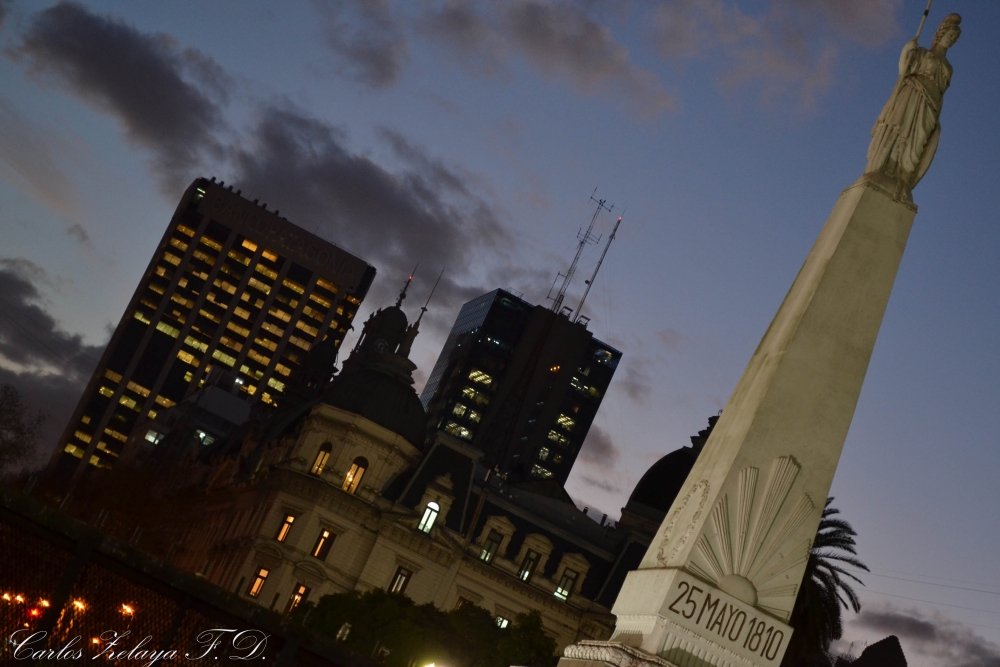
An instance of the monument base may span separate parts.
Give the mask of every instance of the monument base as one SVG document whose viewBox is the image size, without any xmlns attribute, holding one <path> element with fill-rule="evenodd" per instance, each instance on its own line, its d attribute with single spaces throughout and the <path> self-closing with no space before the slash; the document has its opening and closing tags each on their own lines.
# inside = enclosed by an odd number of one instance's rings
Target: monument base
<svg viewBox="0 0 1000 667">
<path fill-rule="evenodd" d="M 557 667 L 681 667 L 669 661 L 636 648 L 618 642 L 585 640 L 566 647 Z"/>
<path fill-rule="evenodd" d="M 611 641 L 640 650 L 644 655 L 654 656 L 678 667 L 778 667 L 793 630 L 784 623 L 749 603 L 678 568 L 657 568 L 633 571 L 629 573 L 612 611 L 617 617 L 616 629 Z"/>
</svg>

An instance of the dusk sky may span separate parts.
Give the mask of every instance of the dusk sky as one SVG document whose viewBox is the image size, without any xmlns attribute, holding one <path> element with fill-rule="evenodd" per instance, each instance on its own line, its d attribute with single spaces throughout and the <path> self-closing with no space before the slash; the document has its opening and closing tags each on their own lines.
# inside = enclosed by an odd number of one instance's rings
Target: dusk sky
<svg viewBox="0 0 1000 667">
<path fill-rule="evenodd" d="M 567 487 L 577 501 L 616 518 L 641 474 L 661 456 L 684 445 L 724 405 L 842 190 L 862 173 L 872 125 L 895 83 L 900 49 L 916 33 L 924 0 L 768 0 L 348 2 L 135 2 L 49 3 L 0 0 L 0 380 L 14 384 L 49 417 L 43 449 L 48 456 L 186 187 L 195 176 L 215 176 L 376 266 L 378 274 L 358 318 L 391 303 L 415 263 L 420 265 L 404 308 L 413 319 L 441 269 L 445 272 L 413 351 L 419 392 L 462 303 L 496 287 L 512 288 L 538 304 L 574 256 L 577 232 L 593 215 L 592 191 L 616 208 L 599 217 L 596 232 L 606 235 L 622 210 L 625 218 L 583 310 L 595 335 L 623 351 L 623 360 Z M 843 646 L 896 633 L 914 667 L 1000 665 L 1000 186 L 1000 1 L 937 0 L 920 41 L 926 47 L 945 14 L 961 13 L 963 36 L 947 55 L 955 70 L 941 118 L 942 136 L 934 165 L 913 193 L 919 209 L 834 483 L 835 504 L 859 533 L 860 557 L 873 569 L 860 593 L 864 610 L 849 620 Z M 587 248 L 566 302 L 574 308 L 604 244 Z"/>
</svg>

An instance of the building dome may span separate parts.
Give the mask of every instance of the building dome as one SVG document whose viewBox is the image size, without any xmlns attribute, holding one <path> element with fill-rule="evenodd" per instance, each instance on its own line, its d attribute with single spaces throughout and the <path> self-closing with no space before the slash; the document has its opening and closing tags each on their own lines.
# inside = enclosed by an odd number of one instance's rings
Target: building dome
<svg viewBox="0 0 1000 667">
<path fill-rule="evenodd" d="M 665 455 L 646 471 L 629 498 L 627 506 L 638 503 L 665 514 L 669 509 L 697 459 L 697 453 L 693 447 L 686 447 Z"/>
<path fill-rule="evenodd" d="M 400 436 L 419 449 L 423 447 L 426 431 L 426 413 L 413 387 L 388 374 L 366 366 L 361 366 L 338 377 L 323 397 L 322 402 L 363 417 Z"/>
<path fill-rule="evenodd" d="M 626 507 L 634 509 L 637 504 L 662 514 L 666 514 L 680 490 L 719 418 L 718 416 L 713 416 L 708 419 L 709 426 L 691 438 L 692 446 L 682 448 L 665 455 L 648 469 L 632 492 Z"/>
</svg>

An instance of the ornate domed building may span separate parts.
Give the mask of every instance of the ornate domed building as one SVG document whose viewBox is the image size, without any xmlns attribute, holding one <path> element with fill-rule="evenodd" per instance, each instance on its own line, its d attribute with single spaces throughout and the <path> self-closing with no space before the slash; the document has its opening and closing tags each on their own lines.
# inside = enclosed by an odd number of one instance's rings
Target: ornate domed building
<svg viewBox="0 0 1000 667">
<path fill-rule="evenodd" d="M 200 522 L 189 529 L 176 550 L 175 562 L 219 585 L 278 612 L 332 593 L 383 588 L 444 609 L 471 602 L 488 610 L 503 628 L 521 612 L 540 610 L 545 628 L 560 648 L 581 639 L 607 639 L 615 625 L 610 610 L 627 572 L 639 563 L 657 527 L 708 433 L 693 438 L 693 446 L 668 455 L 652 467 L 635 489 L 618 526 L 587 516 L 554 480 L 509 483 L 483 469 L 481 451 L 445 432 L 426 432 L 426 415 L 413 387 L 414 364 L 407 358 L 420 322 L 408 323 L 400 302 L 371 314 L 341 372 L 334 374 L 334 358 L 317 345 L 306 378 L 299 378 L 275 414 L 236 431 L 231 439 L 206 448 L 201 457 L 209 467 L 201 486 L 208 499 Z"/>
</svg>

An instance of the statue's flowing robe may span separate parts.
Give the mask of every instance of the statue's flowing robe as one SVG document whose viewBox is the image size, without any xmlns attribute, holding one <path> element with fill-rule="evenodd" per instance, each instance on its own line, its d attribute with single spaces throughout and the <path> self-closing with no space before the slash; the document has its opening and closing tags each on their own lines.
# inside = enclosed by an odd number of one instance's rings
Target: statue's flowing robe
<svg viewBox="0 0 1000 667">
<path fill-rule="evenodd" d="M 937 147 L 940 131 L 939 118 L 944 94 L 950 83 L 953 69 L 946 59 L 926 49 L 916 47 L 906 56 L 904 51 L 905 64 L 892 94 L 873 127 L 866 172 L 880 172 L 898 180 L 911 188 L 924 176 L 931 162 Z"/>
</svg>

